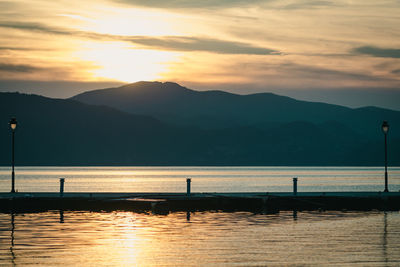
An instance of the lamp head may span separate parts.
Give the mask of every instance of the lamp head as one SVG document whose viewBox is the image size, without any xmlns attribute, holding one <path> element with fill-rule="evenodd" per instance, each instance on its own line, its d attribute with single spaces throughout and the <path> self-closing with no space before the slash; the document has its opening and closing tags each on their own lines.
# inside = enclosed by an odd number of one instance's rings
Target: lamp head
<svg viewBox="0 0 400 267">
<path fill-rule="evenodd" d="M 387 134 L 389 129 L 389 125 L 387 121 L 383 121 L 382 126 L 382 130 L 384 134 Z"/>
<path fill-rule="evenodd" d="M 9 123 L 12 130 L 14 131 L 16 129 L 17 125 L 17 121 L 15 117 L 13 117 L 10 121 Z"/>
</svg>

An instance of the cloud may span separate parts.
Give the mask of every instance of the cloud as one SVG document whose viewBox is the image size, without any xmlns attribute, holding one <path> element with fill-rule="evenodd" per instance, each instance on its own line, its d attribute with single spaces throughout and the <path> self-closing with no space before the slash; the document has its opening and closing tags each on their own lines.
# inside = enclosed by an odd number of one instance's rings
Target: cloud
<svg viewBox="0 0 400 267">
<path fill-rule="evenodd" d="M 143 6 L 155 8 L 181 9 L 199 8 L 230 7 L 248 5 L 265 2 L 269 2 L 264 0 L 203 0 L 199 1 L 189 0 L 145 0 L 147 1 L 139 0 L 115 0 L 115 2 L 121 3 L 138 6 Z"/>
<path fill-rule="evenodd" d="M 0 46 L 0 50 L 21 50 L 23 51 L 27 50 L 28 51 L 33 49 L 20 47 L 15 47 L 7 46 L 9 47 L 4 46 Z"/>
<path fill-rule="evenodd" d="M 249 44 L 240 42 L 222 40 L 210 38 L 202 37 L 170 36 L 155 37 L 141 36 L 127 36 L 104 34 L 99 33 L 49 27 L 45 25 L 36 23 L 5 22 L 1 22 L 0 27 L 10 28 L 28 31 L 59 35 L 67 35 L 82 38 L 87 38 L 106 41 L 123 41 L 138 45 L 144 48 L 173 51 L 200 51 L 224 54 L 238 54 L 261 55 L 276 55 L 281 53 L 279 51 L 261 47 L 253 46 Z"/>
<path fill-rule="evenodd" d="M 216 88 L 225 88 L 240 87 L 240 90 L 248 91 L 249 85 L 260 88 L 261 91 L 267 88 L 306 89 L 313 89 L 355 87 L 379 87 L 384 88 L 400 86 L 399 80 L 390 75 L 378 75 L 363 71 L 354 71 L 350 69 L 330 68 L 325 65 L 311 64 L 304 64 L 292 62 L 287 58 L 276 60 L 264 60 L 257 57 L 250 58 L 242 56 L 242 60 L 227 60 L 223 63 L 211 65 L 207 68 L 200 69 L 198 68 L 192 69 L 188 62 L 188 68 L 182 68 L 182 64 L 170 65 L 170 71 L 169 80 L 181 82 L 186 85 L 195 84 L 195 88 L 201 85 Z M 195 66 L 200 64 L 191 64 Z"/>
<path fill-rule="evenodd" d="M 252 73 L 254 78 L 267 76 L 286 77 L 285 79 L 293 78 L 303 80 L 309 79 L 317 81 L 353 80 L 360 81 L 388 81 L 392 79 L 383 77 L 360 73 L 322 67 L 315 65 L 308 65 L 292 62 L 279 63 L 259 62 L 254 62 L 250 64 L 242 63 L 233 64 L 231 68 L 241 71 L 244 67 L 248 73 Z"/>
<path fill-rule="evenodd" d="M 334 79 L 338 78 L 343 79 L 354 79 L 360 81 L 368 81 L 387 80 L 384 78 L 363 74 L 357 73 L 338 70 L 323 68 L 315 66 L 309 66 L 292 63 L 282 64 L 282 68 L 288 71 L 297 73 L 303 77 L 308 78 L 326 77 L 326 78 L 330 77 Z"/>
<path fill-rule="evenodd" d="M 299 9 L 303 9 L 308 8 L 306 9 L 314 8 L 318 8 L 322 7 L 333 6 L 334 4 L 333 2 L 327 1 L 298 1 L 284 6 L 283 5 L 282 9 L 291 10 Z"/>
<path fill-rule="evenodd" d="M 0 22 L 0 27 L 7 28 L 17 29 L 22 30 L 31 31 L 44 32 L 52 34 L 69 34 L 72 32 L 70 32 L 63 30 L 45 26 L 45 25 L 37 23 L 31 23 L 15 22 L 11 22 L 5 21 L 7 22 Z"/>
<path fill-rule="evenodd" d="M 209 38 L 190 37 L 174 36 L 165 36 L 160 38 L 154 37 L 139 36 L 135 37 L 130 37 L 126 39 L 130 41 L 135 44 L 143 45 L 147 47 L 151 47 L 161 49 L 179 51 L 202 51 L 218 53 L 223 54 L 244 54 L 263 55 L 280 54 L 280 51 L 260 47 L 256 47 L 245 43 L 228 41 L 221 40 Z"/>
<path fill-rule="evenodd" d="M 2 10 L 2 14 L 11 12 L 11 10 L 12 10 L 20 6 L 20 5 L 21 4 L 10 1 L 1 1 L 0 4 L 0 10 Z"/>
<path fill-rule="evenodd" d="M 376 57 L 395 58 L 400 58 L 400 49 L 393 49 L 381 48 L 370 46 L 361 46 L 363 47 L 358 47 L 354 49 L 353 48 L 353 53 L 360 54 L 368 55 Z"/>
<path fill-rule="evenodd" d="M 279 1 L 271 0 L 205 0 L 201 1 L 185 0 L 145 0 L 147 1 L 139 0 L 114 0 L 114 2 L 126 4 L 134 6 L 138 6 L 154 8 L 171 9 L 210 9 L 221 8 L 242 7 L 258 5 L 265 8 L 274 9 L 284 9 L 288 10 L 317 8 L 331 6 L 335 5 L 335 3 L 331 1 L 323 0 L 297 0 L 287 3 L 279 3 Z"/>
<path fill-rule="evenodd" d="M 42 69 L 34 66 L 22 64 L 14 64 L 0 63 L 0 71 L 4 72 L 23 73 L 28 73 L 40 70 Z"/>
<path fill-rule="evenodd" d="M 16 47 L 8 46 L 0 46 L 0 51 L 45 51 L 47 52 L 51 50 L 52 51 L 56 50 L 56 48 L 52 48 L 36 47 L 24 47 L 14 46 Z"/>
<path fill-rule="evenodd" d="M 94 39 L 99 40 L 120 40 L 124 37 L 115 35 L 101 34 L 93 32 L 89 32 L 62 28 L 51 27 L 43 24 L 30 22 L 29 23 L 23 22 L 12 22 L 6 21 L 8 22 L 0 22 L 0 27 L 27 31 L 34 32 L 49 34 L 60 35 L 73 36 L 77 37 Z"/>
</svg>

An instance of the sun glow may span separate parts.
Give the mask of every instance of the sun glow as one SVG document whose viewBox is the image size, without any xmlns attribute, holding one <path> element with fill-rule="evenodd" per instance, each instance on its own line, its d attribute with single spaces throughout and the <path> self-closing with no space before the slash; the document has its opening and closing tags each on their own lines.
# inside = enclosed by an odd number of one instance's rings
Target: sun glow
<svg viewBox="0 0 400 267">
<path fill-rule="evenodd" d="M 124 82 L 133 82 L 141 80 L 156 80 L 161 74 L 167 70 L 168 63 L 174 60 L 180 54 L 173 52 L 159 51 L 155 50 L 133 49 L 131 45 L 121 42 L 99 43 L 91 43 L 93 42 L 84 44 L 84 48 L 77 55 L 84 60 L 89 61 L 96 66 L 98 66 L 98 68 L 92 70 L 92 79 L 103 79 L 116 80 Z"/>
<path fill-rule="evenodd" d="M 81 30 L 106 34 L 129 36 L 153 36 L 174 35 L 178 35 L 182 34 L 177 31 L 176 15 L 165 12 L 159 12 L 152 10 L 151 11 L 137 8 L 133 9 L 127 9 L 109 8 L 108 6 L 107 11 L 94 19 L 88 18 L 84 19 L 85 23 L 80 26 Z"/>
</svg>

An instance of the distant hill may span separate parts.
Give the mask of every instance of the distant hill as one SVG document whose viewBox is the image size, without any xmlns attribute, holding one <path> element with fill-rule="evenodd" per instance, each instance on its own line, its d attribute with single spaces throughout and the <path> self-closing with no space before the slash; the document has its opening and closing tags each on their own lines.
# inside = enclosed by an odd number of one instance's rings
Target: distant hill
<svg viewBox="0 0 400 267">
<path fill-rule="evenodd" d="M 392 126 L 390 134 L 394 137 L 400 137 L 400 112 L 374 107 L 369 107 L 353 109 L 337 105 L 321 103 L 301 101 L 290 98 L 269 93 L 242 95 L 233 94 L 221 91 L 194 91 L 174 83 L 148 82 L 138 82 L 120 87 L 91 91 L 80 94 L 71 98 L 84 103 L 110 106 L 132 114 L 140 114 L 152 116 L 163 121 L 179 125 L 190 125 L 207 129 L 221 129 L 231 127 L 237 127 L 252 126 L 268 128 L 284 123 L 299 121 L 314 123 L 336 122 L 342 124 L 364 136 L 374 139 L 382 137 L 380 126 L 383 120 L 388 120 Z"/>
<path fill-rule="evenodd" d="M 170 124 L 146 115 L 134 115 L 110 107 L 89 105 L 73 100 L 53 99 L 39 96 L 14 93 L 0 93 L 0 165 L 10 165 L 11 133 L 7 124 L 11 117 L 15 116 L 19 122 L 16 132 L 16 165 L 54 165 L 58 166 L 111 165 L 201 165 L 205 166 L 238 165 L 288 166 L 381 165 L 383 157 L 383 137 L 375 139 L 357 131 L 340 122 L 330 121 L 292 121 L 272 123 L 260 123 L 236 125 L 236 123 L 226 127 L 211 127 L 202 129 L 182 124 Z M 399 139 L 390 137 L 389 161 L 391 165 L 400 165 L 399 151 L 400 145 Z M 240 96 L 217 92 L 213 94 L 241 99 Z M 271 95 L 275 98 L 296 103 L 296 100 Z M 178 91 L 182 90 L 177 85 L 171 84 Z M 160 104 L 160 114 L 162 109 L 162 101 L 158 100 Z M 153 98 L 161 98 L 155 94 Z M 147 105 L 141 102 L 143 108 Z"/>
<path fill-rule="evenodd" d="M 14 93 L 0 93 L 0 100 L 0 127 L 0 142 L 1 146 L 0 163 L 5 166 L 10 163 L 11 135 L 7 123 L 12 115 L 18 119 L 16 134 L 16 162 L 20 165 L 72 165 L 115 164 L 129 164 L 137 161 L 140 154 L 140 163 L 150 162 L 159 155 L 152 153 L 148 155 L 147 151 L 154 151 L 159 147 L 169 143 L 168 138 L 171 138 L 171 129 L 158 120 L 145 116 L 137 116 L 121 112 L 112 108 L 86 105 L 72 100 L 52 99 L 39 96 Z"/>
</svg>

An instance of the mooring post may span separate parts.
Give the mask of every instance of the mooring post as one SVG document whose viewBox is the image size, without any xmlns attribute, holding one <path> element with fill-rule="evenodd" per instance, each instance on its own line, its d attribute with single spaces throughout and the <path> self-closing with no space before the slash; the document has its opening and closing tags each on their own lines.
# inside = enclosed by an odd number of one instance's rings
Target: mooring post
<svg viewBox="0 0 400 267">
<path fill-rule="evenodd" d="M 293 179 L 293 194 L 296 195 L 297 195 L 297 184 L 298 178 L 296 177 L 294 178 Z"/>
<path fill-rule="evenodd" d="M 64 186 L 65 178 L 60 178 L 60 197 L 63 197 L 64 190 Z"/>
<path fill-rule="evenodd" d="M 190 196 L 191 192 L 191 178 L 187 178 L 186 180 L 187 184 L 187 196 Z"/>
</svg>

